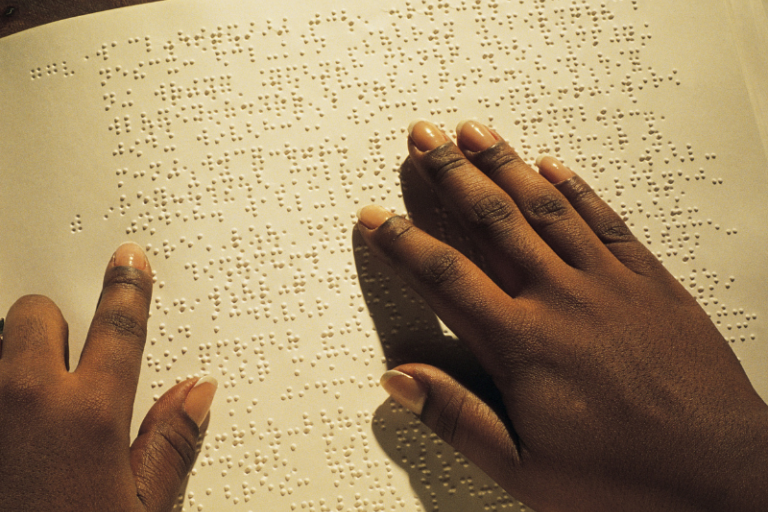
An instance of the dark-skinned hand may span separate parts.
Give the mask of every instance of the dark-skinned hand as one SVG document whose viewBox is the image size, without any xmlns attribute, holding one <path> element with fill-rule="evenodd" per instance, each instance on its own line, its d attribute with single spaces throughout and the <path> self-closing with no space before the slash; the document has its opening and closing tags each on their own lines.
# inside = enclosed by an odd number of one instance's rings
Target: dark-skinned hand
<svg viewBox="0 0 768 512">
<path fill-rule="evenodd" d="M 465 122 L 457 130 L 457 145 L 431 123 L 422 120 L 410 126 L 408 144 L 411 163 L 483 255 L 486 273 L 460 252 L 430 236 L 407 220 L 375 205 L 360 210 L 358 227 L 370 249 L 388 262 L 425 299 L 447 326 L 471 349 L 495 385 L 504 405 L 496 408 L 437 367 L 409 363 L 386 373 L 381 380 L 386 390 L 440 436 L 474 462 L 513 495 L 538 511 L 768 511 L 768 408 L 755 391 L 731 349 L 700 306 L 633 235 L 619 216 L 580 178 L 553 157 L 539 158 L 537 172 L 523 161 L 499 135 L 477 122 Z"/>
<path fill-rule="evenodd" d="M 216 381 L 210 377 L 187 379 L 167 391 L 146 414 L 134 443 L 130 443 L 130 426 L 145 340 L 152 287 L 151 268 L 140 246 L 129 242 L 119 247 L 107 266 L 101 294 L 77 369 L 68 372 L 68 328 L 60 309 L 44 296 L 25 296 L 15 302 L 6 315 L 0 347 L 0 511 L 144 512 L 170 512 L 194 460 L 198 437 L 216 391 Z"/>
</svg>

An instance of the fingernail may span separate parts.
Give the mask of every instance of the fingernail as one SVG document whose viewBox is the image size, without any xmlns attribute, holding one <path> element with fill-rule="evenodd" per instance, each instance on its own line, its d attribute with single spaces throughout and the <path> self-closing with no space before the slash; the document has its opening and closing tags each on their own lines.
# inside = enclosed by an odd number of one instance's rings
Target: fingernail
<svg viewBox="0 0 768 512">
<path fill-rule="evenodd" d="M 423 409 L 426 398 L 426 393 L 422 384 L 410 376 L 397 370 L 389 370 L 383 374 L 380 380 L 380 384 L 395 401 L 415 414 L 420 415 Z"/>
<path fill-rule="evenodd" d="M 457 136 L 462 146 L 471 151 L 477 152 L 487 149 L 500 140 L 495 134 L 484 125 L 474 120 L 466 120 L 459 123 L 456 129 Z"/>
<path fill-rule="evenodd" d="M 539 169 L 540 174 L 552 184 L 557 184 L 567 180 L 575 175 L 575 173 L 565 166 L 558 160 L 550 155 L 542 154 L 536 159 L 536 165 Z"/>
<path fill-rule="evenodd" d="M 358 220 L 366 227 L 369 229 L 376 229 L 388 219 L 394 216 L 394 214 L 383 208 L 377 205 L 369 205 L 358 210 L 357 215 Z"/>
<path fill-rule="evenodd" d="M 449 141 L 446 135 L 438 128 L 433 124 L 425 120 L 416 120 L 409 125 L 408 129 L 410 138 L 418 149 L 422 151 L 429 151 L 434 149 Z"/>
<path fill-rule="evenodd" d="M 208 414 L 218 386 L 217 380 L 211 376 L 206 376 L 199 379 L 189 392 L 184 403 L 184 409 L 187 414 L 200 428 Z"/>
<path fill-rule="evenodd" d="M 139 245 L 133 242 L 125 242 L 119 246 L 113 255 L 110 264 L 112 267 L 127 266 L 133 267 L 146 272 L 150 274 L 151 270 L 149 264 L 144 252 Z"/>
</svg>

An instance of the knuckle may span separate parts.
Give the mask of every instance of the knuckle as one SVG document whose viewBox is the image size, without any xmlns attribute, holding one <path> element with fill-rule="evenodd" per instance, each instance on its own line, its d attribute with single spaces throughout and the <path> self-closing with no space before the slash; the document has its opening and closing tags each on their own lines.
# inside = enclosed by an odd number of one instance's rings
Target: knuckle
<svg viewBox="0 0 768 512">
<path fill-rule="evenodd" d="M 605 243 L 633 241 L 635 238 L 634 236 L 624 222 L 619 219 L 614 219 L 597 226 L 595 231 L 599 238 Z"/>
<path fill-rule="evenodd" d="M 146 337 L 147 331 L 146 322 L 138 318 L 125 306 L 119 305 L 120 306 L 110 308 L 100 314 L 99 323 L 102 329 L 106 334 L 122 338 L 137 338 L 142 339 Z"/>
<path fill-rule="evenodd" d="M 11 310 L 19 309 L 24 310 L 33 309 L 41 309 L 54 308 L 58 309 L 52 300 L 45 296 L 41 295 L 30 294 L 20 297 L 13 305 Z"/>
<path fill-rule="evenodd" d="M 59 309 L 53 301 L 43 295 L 26 295 L 17 300 L 9 310 L 4 329 L 6 338 L 13 337 L 14 346 L 19 350 L 31 350 L 35 351 L 44 350 L 49 346 L 50 341 L 62 336 L 66 336 L 68 326 Z"/>
<path fill-rule="evenodd" d="M 420 280 L 430 286 L 436 288 L 441 288 L 449 285 L 458 280 L 461 275 L 460 267 L 461 267 L 462 258 L 459 254 L 452 251 L 441 251 L 438 253 L 425 258 L 419 273 Z"/>
<path fill-rule="evenodd" d="M 588 205 L 592 205 L 600 199 L 591 187 L 581 178 L 577 176 L 573 176 L 573 177 L 554 186 L 559 190 L 569 199 L 572 204 L 579 204 L 583 203 Z"/>
<path fill-rule="evenodd" d="M 7 315 L 6 323 L 16 324 L 18 321 L 18 327 L 26 329 L 41 329 L 45 330 L 45 319 L 53 319 L 63 321 L 63 317 L 59 309 L 53 301 L 47 297 L 42 295 L 25 295 L 18 299 L 10 308 Z"/>
<path fill-rule="evenodd" d="M 188 470 L 194 462 L 197 449 L 197 437 L 188 426 L 165 422 L 157 426 L 154 432 L 157 442 L 150 442 L 151 445 L 157 446 L 159 451 L 169 452 L 177 458 L 178 464 L 174 464 L 180 478 L 185 477 Z M 163 445 L 168 449 L 162 450 Z"/>
<path fill-rule="evenodd" d="M 44 376 L 31 372 L 25 372 L 17 371 L 5 382 L 0 391 L 0 397 L 2 397 L 2 402 L 9 409 L 18 410 L 34 410 L 46 406 L 50 392 L 48 383 Z"/>
<path fill-rule="evenodd" d="M 466 399 L 466 395 L 457 393 L 453 393 L 448 399 L 438 413 L 436 418 L 434 431 L 440 437 L 448 443 L 455 446 L 460 441 L 461 425 L 465 413 Z"/>
<path fill-rule="evenodd" d="M 450 175 L 466 166 L 468 162 L 462 157 L 454 156 L 451 158 L 447 158 L 439 161 L 439 166 L 432 169 L 431 174 L 433 181 L 438 184 L 444 182 Z"/>
<path fill-rule="evenodd" d="M 565 200 L 561 196 L 545 192 L 532 199 L 526 206 L 526 210 L 530 219 L 542 222 L 554 222 L 563 218 L 570 210 Z"/>
<path fill-rule="evenodd" d="M 473 163 L 485 174 L 493 180 L 499 175 L 504 172 L 514 172 L 527 169 L 527 165 L 511 147 L 505 142 L 500 142 L 496 144 L 476 155 L 472 159 Z"/>
<path fill-rule="evenodd" d="M 382 240 L 384 246 L 390 248 L 408 238 L 414 231 L 415 226 L 409 222 L 403 222 L 403 218 L 397 217 L 392 217 L 386 221 L 377 229 L 377 234 Z"/>
<path fill-rule="evenodd" d="M 427 155 L 422 161 L 423 167 L 429 177 L 435 184 L 439 184 L 443 182 L 455 172 L 460 170 L 470 165 L 465 156 L 452 144 L 445 144 Z"/>
<path fill-rule="evenodd" d="M 127 292 L 138 292 L 139 294 L 147 296 L 151 294 L 151 278 L 143 272 L 137 269 L 130 267 L 113 267 L 110 271 L 105 282 L 105 288 L 115 288 Z"/>
<path fill-rule="evenodd" d="M 508 199 L 497 194 L 491 194 L 480 198 L 473 203 L 470 208 L 470 213 L 468 221 L 475 227 L 484 231 L 490 230 L 510 219 L 513 215 L 515 210 Z"/>
<path fill-rule="evenodd" d="M 494 146 L 486 157 L 480 167 L 488 177 L 492 179 L 504 172 L 516 172 L 522 166 L 527 167 L 527 164 L 513 151 L 506 144 Z"/>
<path fill-rule="evenodd" d="M 580 177 L 573 177 L 557 187 L 568 199 L 570 203 L 580 208 L 595 212 L 597 218 L 593 225 L 593 232 L 605 243 L 634 241 L 635 237 L 618 214 L 603 202 L 594 190 Z"/>
</svg>

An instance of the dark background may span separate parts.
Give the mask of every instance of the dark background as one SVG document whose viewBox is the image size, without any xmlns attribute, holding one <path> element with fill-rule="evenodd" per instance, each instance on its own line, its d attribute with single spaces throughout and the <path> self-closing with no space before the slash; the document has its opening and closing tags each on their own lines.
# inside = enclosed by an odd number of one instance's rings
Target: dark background
<svg viewBox="0 0 768 512">
<path fill-rule="evenodd" d="M 59 20 L 100 11 L 137 4 L 146 3 L 155 0 L 18 0 L 14 1 L 0 0 L 0 38 L 29 28 Z"/>
</svg>

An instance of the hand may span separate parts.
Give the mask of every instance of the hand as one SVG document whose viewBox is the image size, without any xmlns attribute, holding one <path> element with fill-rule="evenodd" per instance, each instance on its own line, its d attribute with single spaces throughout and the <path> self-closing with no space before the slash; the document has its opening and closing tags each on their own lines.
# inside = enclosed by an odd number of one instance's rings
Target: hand
<svg viewBox="0 0 768 512">
<path fill-rule="evenodd" d="M 149 411 L 132 446 L 129 442 L 131 418 L 145 340 L 152 285 L 151 269 L 143 252 L 136 244 L 126 243 L 119 247 L 107 267 L 102 291 L 77 370 L 69 373 L 67 324 L 57 306 L 44 296 L 23 296 L 7 312 L 0 345 L 0 510 L 6 511 L 149 512 L 170 511 L 194 461 L 200 426 L 207 416 L 216 388 L 216 381 L 209 377 L 182 381 L 164 394 Z"/>
<path fill-rule="evenodd" d="M 405 219 L 374 205 L 360 210 L 358 227 L 367 244 L 420 293 L 442 320 L 470 348 L 494 382 L 503 404 L 497 408 L 436 367 L 408 363 L 384 374 L 381 384 L 396 400 L 420 416 L 425 424 L 473 461 L 513 495 L 538 511 L 620 511 L 767 510 L 768 502 L 768 408 L 755 391 L 730 348 L 698 304 L 631 233 L 623 221 L 580 178 L 553 157 L 540 158 L 537 174 L 494 132 L 474 121 L 458 125 L 458 147 L 430 122 L 421 121 L 410 126 L 408 144 L 411 163 L 483 255 L 487 274 L 456 249 L 436 240 Z"/>
</svg>

